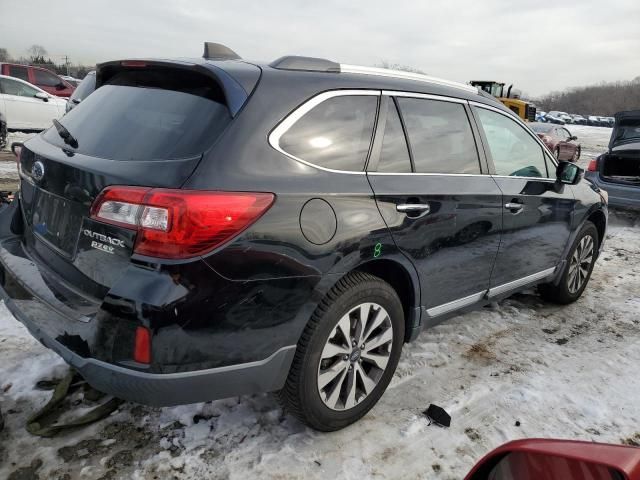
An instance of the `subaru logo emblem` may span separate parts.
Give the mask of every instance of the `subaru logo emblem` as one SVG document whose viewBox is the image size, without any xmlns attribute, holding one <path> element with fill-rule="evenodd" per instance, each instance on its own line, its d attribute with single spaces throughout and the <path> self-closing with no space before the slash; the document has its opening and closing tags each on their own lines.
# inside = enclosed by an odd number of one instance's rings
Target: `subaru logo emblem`
<svg viewBox="0 0 640 480">
<path fill-rule="evenodd" d="M 45 169 L 43 163 L 39 161 L 35 161 L 32 167 L 31 173 L 32 177 L 34 180 L 39 181 L 44 177 Z"/>
</svg>

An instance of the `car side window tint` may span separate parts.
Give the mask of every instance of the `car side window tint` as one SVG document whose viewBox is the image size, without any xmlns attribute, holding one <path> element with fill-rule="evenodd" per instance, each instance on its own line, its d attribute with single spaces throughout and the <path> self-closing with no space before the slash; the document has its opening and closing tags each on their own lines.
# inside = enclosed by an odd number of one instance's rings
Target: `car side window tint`
<svg viewBox="0 0 640 480">
<path fill-rule="evenodd" d="M 9 75 L 23 80 L 25 81 L 29 81 L 28 73 L 28 69 L 26 67 L 14 66 L 10 66 L 9 71 Z"/>
<path fill-rule="evenodd" d="M 382 172 L 403 173 L 407 173 L 411 172 L 411 163 L 405 136 L 397 109 L 393 100 L 391 98 L 388 103 L 388 110 L 382 146 L 377 171 Z"/>
<path fill-rule="evenodd" d="M 57 76 L 45 71 L 34 69 L 35 83 L 42 86 L 54 87 L 62 83 L 61 80 Z"/>
<path fill-rule="evenodd" d="M 371 142 L 378 100 L 378 96 L 353 95 L 332 97 L 324 101 L 308 112 L 288 129 L 279 140 L 280 148 L 291 155 L 320 167 L 348 171 L 363 171 Z"/>
<path fill-rule="evenodd" d="M 39 91 L 21 82 L 12 80 L 3 77 L 0 81 L 1 89 L 2 93 L 8 95 L 12 95 L 26 97 L 34 97 Z"/>
<path fill-rule="evenodd" d="M 479 158 L 469 120 L 462 104 L 444 101 L 413 98 L 397 98 L 401 114 L 404 121 L 413 157 L 415 171 L 421 173 L 466 174 L 480 174 Z"/>
<path fill-rule="evenodd" d="M 480 123 L 486 137 L 497 175 L 547 178 L 548 176 L 542 148 L 523 127 L 513 120 L 504 115 L 482 108 L 476 108 Z"/>
</svg>

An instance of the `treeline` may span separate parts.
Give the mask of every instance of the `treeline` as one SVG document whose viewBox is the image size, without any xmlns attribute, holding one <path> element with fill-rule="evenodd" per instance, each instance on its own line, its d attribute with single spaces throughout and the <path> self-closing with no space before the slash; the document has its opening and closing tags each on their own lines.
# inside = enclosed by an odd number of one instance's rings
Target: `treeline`
<svg viewBox="0 0 640 480">
<path fill-rule="evenodd" d="M 585 115 L 612 116 L 618 111 L 640 109 L 640 76 L 631 81 L 621 81 L 610 83 L 604 83 L 592 86 L 572 88 L 562 92 L 555 92 L 534 101 L 539 110 L 548 111 L 554 110 Z"/>
</svg>

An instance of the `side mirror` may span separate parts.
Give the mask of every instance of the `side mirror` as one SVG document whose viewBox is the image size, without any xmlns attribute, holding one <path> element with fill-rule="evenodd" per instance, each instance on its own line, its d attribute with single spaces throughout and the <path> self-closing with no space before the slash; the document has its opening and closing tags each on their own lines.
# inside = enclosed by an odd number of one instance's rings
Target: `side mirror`
<svg viewBox="0 0 640 480">
<path fill-rule="evenodd" d="M 64 90 L 66 87 L 67 86 L 63 83 L 60 83 L 55 86 L 56 90 Z"/>
<path fill-rule="evenodd" d="M 570 136 L 569 141 L 574 141 L 578 139 L 578 137 L 574 135 L 572 136 Z"/>
<path fill-rule="evenodd" d="M 34 97 L 42 100 L 45 102 L 48 102 L 49 100 L 49 96 L 45 93 L 41 92 L 37 92 Z"/>
<path fill-rule="evenodd" d="M 548 480 L 635 480 L 640 478 L 640 449 L 626 446 L 562 440 L 527 439 L 511 442 L 500 447 L 489 454 L 480 461 L 465 478 L 465 480 L 514 480 L 525 479 Z"/>
<path fill-rule="evenodd" d="M 584 175 L 584 170 L 573 163 L 565 161 L 560 161 L 557 168 L 556 173 L 556 177 L 558 182 L 564 184 L 575 185 L 579 183 L 582 179 Z"/>
</svg>

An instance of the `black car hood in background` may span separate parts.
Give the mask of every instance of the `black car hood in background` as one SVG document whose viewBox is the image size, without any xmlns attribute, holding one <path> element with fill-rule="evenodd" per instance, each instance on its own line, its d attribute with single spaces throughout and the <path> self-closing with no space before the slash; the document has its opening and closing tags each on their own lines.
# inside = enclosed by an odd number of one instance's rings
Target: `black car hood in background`
<svg viewBox="0 0 640 480">
<path fill-rule="evenodd" d="M 609 151 L 625 145 L 624 150 L 631 149 L 640 150 L 640 110 L 635 110 L 631 111 L 626 111 L 615 113 L 615 122 L 609 144 Z"/>
</svg>

